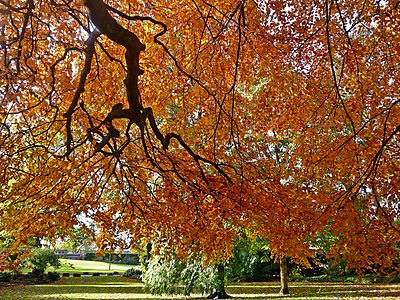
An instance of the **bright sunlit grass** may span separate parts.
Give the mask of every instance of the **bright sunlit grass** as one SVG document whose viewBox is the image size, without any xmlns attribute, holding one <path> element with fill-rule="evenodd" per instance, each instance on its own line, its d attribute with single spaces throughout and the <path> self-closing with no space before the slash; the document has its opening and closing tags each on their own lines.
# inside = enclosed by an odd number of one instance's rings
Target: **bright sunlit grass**
<svg viewBox="0 0 400 300">
<path fill-rule="evenodd" d="M 127 269 L 134 268 L 135 266 L 123 264 L 111 264 L 109 267 L 109 264 L 105 262 L 90 261 L 80 260 L 64 259 L 60 259 L 61 263 L 61 267 L 57 269 L 50 267 L 46 270 L 49 272 L 55 271 L 61 273 L 70 273 L 70 274 L 87 272 L 90 273 L 100 272 L 103 273 L 110 273 L 117 272 L 124 273 Z"/>
</svg>

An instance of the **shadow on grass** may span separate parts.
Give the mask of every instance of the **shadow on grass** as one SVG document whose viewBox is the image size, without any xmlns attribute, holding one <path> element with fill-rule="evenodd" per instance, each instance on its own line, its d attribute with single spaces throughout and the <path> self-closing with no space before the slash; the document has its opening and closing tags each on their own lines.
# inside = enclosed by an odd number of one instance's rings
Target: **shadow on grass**
<svg viewBox="0 0 400 300">
<path fill-rule="evenodd" d="M 227 290 L 227 292 L 239 299 L 250 299 L 254 300 L 279 298 L 280 299 L 336 299 L 340 298 L 353 299 L 358 299 L 362 298 L 371 299 L 400 299 L 400 284 L 362 284 L 358 285 L 352 284 L 347 284 L 325 283 L 321 284 L 299 283 L 294 283 L 290 285 L 290 290 L 291 294 L 284 296 L 277 294 L 279 290 L 279 286 L 275 284 L 264 283 L 262 284 L 257 284 L 247 285 L 243 284 L 237 285 L 230 285 Z"/>
<path fill-rule="evenodd" d="M 100 277 L 94 278 L 88 277 L 86 278 L 64 278 L 53 284 L 25 286 L 17 286 L 0 288 L 0 298 L 5 300 L 12 299 L 103 299 L 203 299 L 205 298 L 198 294 L 189 298 L 182 296 L 157 297 L 149 294 L 144 289 L 142 283 L 125 278 L 119 277 Z M 279 289 L 278 283 L 273 283 L 231 284 L 227 287 L 227 292 L 237 299 L 249 299 L 253 300 L 272 299 L 338 299 L 342 298 L 351 299 L 383 299 L 385 300 L 400 299 L 400 285 L 392 284 L 359 285 L 349 284 L 325 283 L 294 283 L 290 285 L 291 294 L 287 296 L 278 295 Z"/>
</svg>

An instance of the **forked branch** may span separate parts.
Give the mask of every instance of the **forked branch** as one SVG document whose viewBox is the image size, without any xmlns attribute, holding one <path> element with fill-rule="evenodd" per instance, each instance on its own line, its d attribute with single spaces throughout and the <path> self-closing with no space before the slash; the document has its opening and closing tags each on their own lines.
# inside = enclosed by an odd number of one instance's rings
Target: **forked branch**
<svg viewBox="0 0 400 300">
<path fill-rule="evenodd" d="M 72 137 L 71 128 L 72 116 L 78 103 L 79 98 L 83 91 L 86 78 L 89 73 L 94 50 L 94 42 L 99 34 L 103 34 L 116 43 L 122 46 L 126 49 L 125 56 L 127 73 L 124 82 L 126 88 L 129 107 L 125 110 L 122 103 L 115 104 L 104 120 L 98 125 L 88 130 L 88 139 L 93 140 L 92 134 L 101 132 L 100 127 L 105 126 L 108 132 L 107 134 L 100 134 L 102 140 L 96 144 L 95 152 L 99 152 L 106 153 L 103 148 L 108 145 L 111 148 L 111 140 L 119 138 L 120 134 L 113 124 L 113 120 L 118 119 L 125 119 L 129 120 L 129 125 L 136 124 L 139 128 L 146 156 L 154 165 L 155 163 L 146 149 L 145 140 L 147 120 L 152 131 L 164 150 L 168 149 L 172 138 L 174 138 L 187 152 L 197 164 L 204 182 L 208 182 L 200 163 L 201 162 L 211 165 L 219 173 L 230 183 L 233 182 L 218 164 L 203 157 L 195 153 L 183 139 L 179 134 L 173 133 L 162 134 L 158 127 L 151 107 L 144 108 L 141 102 L 140 94 L 138 86 L 138 77 L 144 73 L 140 68 L 139 63 L 140 52 L 144 50 L 145 46 L 133 32 L 129 31 L 123 27 L 110 15 L 109 10 L 110 10 L 126 18 L 143 21 L 148 20 L 157 25 L 161 25 L 163 29 L 155 36 L 155 40 L 166 32 L 167 29 L 165 24 L 146 17 L 130 17 L 118 11 L 107 5 L 101 0 L 85 0 L 84 3 L 88 9 L 90 19 L 96 28 L 97 35 L 93 36 L 88 39 L 85 65 L 81 75 L 80 82 L 75 94 L 74 98 L 68 110 L 64 115 L 67 119 L 67 155 L 70 155 L 72 151 Z M 116 149 L 111 152 L 115 155 L 119 155 L 119 151 Z"/>
</svg>

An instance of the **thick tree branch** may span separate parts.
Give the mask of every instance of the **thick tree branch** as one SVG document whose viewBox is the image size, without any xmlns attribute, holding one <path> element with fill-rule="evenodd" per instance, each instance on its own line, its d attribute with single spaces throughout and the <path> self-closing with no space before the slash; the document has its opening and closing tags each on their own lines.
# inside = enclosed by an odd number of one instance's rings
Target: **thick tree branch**
<svg viewBox="0 0 400 300">
<path fill-rule="evenodd" d="M 96 143 L 95 152 L 106 153 L 108 156 L 110 153 L 103 150 L 103 147 L 108 146 L 111 150 L 111 154 L 118 156 L 119 151 L 115 139 L 120 137 L 119 130 L 113 126 L 113 119 L 125 119 L 129 120 L 128 128 L 134 123 L 139 127 L 144 153 L 149 160 L 155 167 L 160 167 L 152 156 L 147 148 L 146 141 L 146 121 L 148 120 L 152 131 L 161 144 L 164 150 L 168 149 L 172 138 L 176 139 L 179 143 L 193 159 L 197 165 L 203 180 L 208 183 L 206 176 L 200 162 L 202 162 L 210 165 L 230 183 L 232 182 L 228 175 L 221 168 L 218 164 L 203 157 L 195 153 L 179 134 L 174 133 L 162 134 L 156 123 L 152 108 L 144 108 L 142 105 L 138 85 L 138 77 L 144 73 L 140 68 L 139 63 L 140 52 L 144 50 L 145 46 L 134 33 L 127 30 L 117 23 L 107 10 L 110 10 L 129 20 L 151 21 L 153 24 L 162 26 L 162 30 L 153 37 L 155 42 L 165 47 L 158 39 L 161 36 L 166 32 L 167 28 L 165 24 L 148 17 L 128 16 L 109 6 L 105 5 L 102 0 L 85 0 L 84 4 L 88 7 L 90 20 L 96 27 L 96 29 L 87 43 L 86 59 L 84 68 L 81 74 L 80 82 L 68 111 L 64 115 L 67 119 L 67 156 L 72 152 L 72 134 L 71 130 L 72 116 L 78 103 L 79 97 L 83 93 L 87 75 L 90 71 L 91 62 L 94 52 L 94 43 L 99 34 L 103 34 L 116 43 L 123 46 L 126 50 L 125 56 L 127 73 L 124 82 L 126 87 L 129 109 L 124 109 L 122 103 L 115 104 L 104 120 L 96 127 L 90 119 L 91 127 L 88 131 L 88 139 L 93 141 L 93 133 L 97 134 L 101 136 L 101 141 Z M 107 127 L 107 133 L 103 133 L 99 128 L 103 126 Z M 129 134 L 126 135 L 128 140 L 124 144 L 124 148 L 130 139 Z M 89 115 L 86 109 L 84 114 Z"/>
<path fill-rule="evenodd" d="M 139 97 L 138 82 L 138 78 L 143 72 L 139 66 L 139 53 L 145 49 L 145 45 L 141 43 L 137 36 L 133 33 L 127 30 L 117 23 L 117 22 L 109 13 L 106 6 L 102 0 L 85 0 L 84 4 L 88 7 L 90 18 L 93 23 L 102 34 L 104 34 L 113 41 L 125 47 L 126 49 L 125 57 L 127 66 L 127 76 L 125 79 L 125 83 L 127 91 L 128 100 L 131 112 L 134 115 L 139 113 L 142 108 Z"/>
</svg>

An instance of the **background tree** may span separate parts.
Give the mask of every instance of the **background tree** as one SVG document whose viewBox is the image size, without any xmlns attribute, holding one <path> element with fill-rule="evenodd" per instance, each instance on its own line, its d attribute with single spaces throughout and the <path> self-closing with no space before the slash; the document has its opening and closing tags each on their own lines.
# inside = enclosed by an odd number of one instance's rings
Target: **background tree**
<svg viewBox="0 0 400 300">
<path fill-rule="evenodd" d="M 231 259 L 227 262 L 226 274 L 230 281 L 258 282 L 276 280 L 279 275 L 279 264 L 276 264 L 273 256 L 272 256 L 268 241 L 257 238 L 253 239 L 242 233 L 242 236 L 235 241 Z"/>
<path fill-rule="evenodd" d="M 94 229 L 91 230 L 86 227 L 74 227 L 68 234 L 62 242 L 58 247 L 63 249 L 67 249 L 69 251 L 77 253 L 82 252 L 82 253 L 93 252 L 95 251 L 95 246 L 93 241 Z"/>
</svg>

